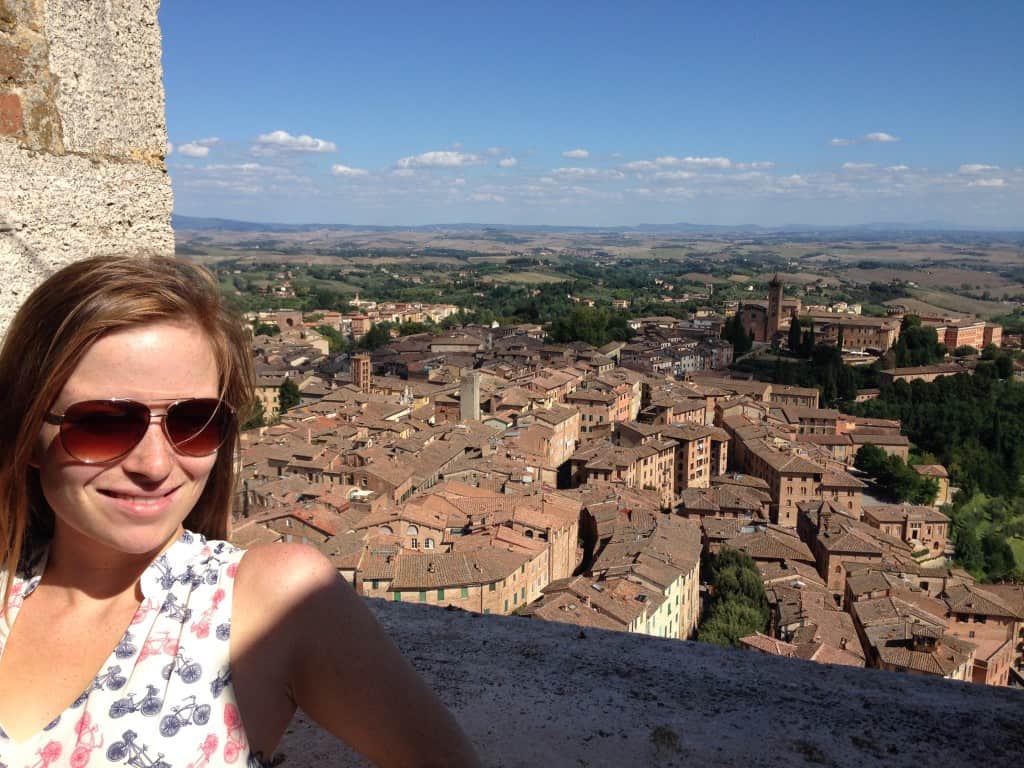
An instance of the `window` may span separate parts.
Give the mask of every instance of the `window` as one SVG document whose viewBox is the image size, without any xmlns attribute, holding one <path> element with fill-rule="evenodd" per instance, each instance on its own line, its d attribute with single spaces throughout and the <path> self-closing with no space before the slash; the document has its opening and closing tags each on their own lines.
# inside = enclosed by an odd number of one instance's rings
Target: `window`
<svg viewBox="0 0 1024 768">
<path fill-rule="evenodd" d="M 421 590 L 419 593 L 419 602 L 426 602 L 427 600 L 427 594 L 426 590 Z"/>
<path fill-rule="evenodd" d="M 427 538 L 424 543 L 425 549 L 434 549 L 435 543 L 433 538 Z"/>
<path fill-rule="evenodd" d="M 418 527 L 414 525 L 410 525 L 407 527 L 406 534 L 408 536 L 418 536 Z"/>
<path fill-rule="evenodd" d="M 489 592 L 493 592 L 496 591 L 496 583 L 493 582 L 488 585 L 489 587 Z"/>
<path fill-rule="evenodd" d="M 414 538 L 412 538 L 410 543 L 410 547 L 413 549 L 417 549 L 419 548 L 419 544 L 418 539 Z"/>
<path fill-rule="evenodd" d="M 485 608 L 484 610 L 484 614 L 488 616 L 491 612 L 489 608 Z"/>
<path fill-rule="evenodd" d="M 390 526 L 386 525 L 381 525 L 379 529 L 380 533 L 384 534 L 393 535 L 393 530 Z"/>
<path fill-rule="evenodd" d="M 397 591 L 393 591 L 393 601 L 396 602 L 401 602 L 401 592 Z"/>
<path fill-rule="evenodd" d="M 462 587 L 461 590 L 461 597 L 464 598 L 468 598 L 469 596 L 469 591 L 468 587 Z"/>
<path fill-rule="evenodd" d="M 504 611 L 507 613 L 509 609 L 509 603 L 507 599 L 505 599 L 504 604 Z"/>
<path fill-rule="evenodd" d="M 371 588 L 376 591 L 379 587 L 379 581 L 376 579 L 372 579 L 371 582 Z"/>
</svg>

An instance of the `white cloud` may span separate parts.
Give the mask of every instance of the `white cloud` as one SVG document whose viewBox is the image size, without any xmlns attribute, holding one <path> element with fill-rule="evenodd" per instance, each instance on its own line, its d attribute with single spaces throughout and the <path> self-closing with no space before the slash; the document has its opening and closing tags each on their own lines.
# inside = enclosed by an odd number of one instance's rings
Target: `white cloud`
<svg viewBox="0 0 1024 768">
<path fill-rule="evenodd" d="M 828 144 L 835 147 L 846 146 L 863 143 L 888 143 L 902 141 L 899 137 L 893 135 L 885 132 L 870 132 L 860 137 L 854 138 L 834 138 L 829 141 Z"/>
<path fill-rule="evenodd" d="M 863 171 L 873 169 L 876 167 L 874 163 L 865 163 L 845 162 L 842 166 L 843 170 L 858 171 Z"/>
<path fill-rule="evenodd" d="M 895 165 L 886 167 L 886 170 L 892 172 L 902 172 L 910 170 L 909 166 L 901 164 L 899 165 Z"/>
<path fill-rule="evenodd" d="M 392 172 L 392 175 L 398 177 L 404 177 L 406 178 L 415 176 L 416 174 L 415 170 L 408 168 L 398 168 Z"/>
<path fill-rule="evenodd" d="M 1004 178 L 990 178 L 988 179 L 981 179 L 973 181 L 968 184 L 969 187 L 978 187 L 999 188 L 1007 186 Z"/>
<path fill-rule="evenodd" d="M 619 179 L 624 178 L 624 174 L 618 170 L 571 167 L 564 167 L 552 170 L 550 175 L 563 179 L 572 179 L 576 180 L 587 179 Z"/>
<path fill-rule="evenodd" d="M 274 173 L 280 170 L 275 168 L 257 163 L 248 162 L 237 164 L 210 164 L 205 166 L 204 170 L 209 171 L 236 171 L 252 173 Z"/>
<path fill-rule="evenodd" d="M 505 203 L 505 197 L 496 194 L 479 192 L 469 195 L 469 199 L 476 202 L 482 202 Z"/>
<path fill-rule="evenodd" d="M 173 143 L 169 141 L 166 142 L 165 156 L 173 154 L 175 147 Z"/>
<path fill-rule="evenodd" d="M 689 156 L 681 158 L 670 156 L 662 156 L 655 159 L 655 165 L 666 167 L 674 167 L 679 166 L 693 168 L 726 169 L 730 168 L 732 164 L 729 158 L 723 157 L 695 157 Z"/>
<path fill-rule="evenodd" d="M 445 150 L 443 151 L 432 151 L 406 157 L 397 161 L 396 166 L 400 169 L 423 168 L 453 168 L 484 164 L 484 160 L 478 155 Z"/>
<path fill-rule="evenodd" d="M 633 161 L 623 164 L 622 169 L 633 172 L 642 172 L 656 170 L 659 166 L 653 161 L 642 160 L 640 161 Z"/>
<path fill-rule="evenodd" d="M 271 154 L 277 152 L 307 152 L 318 153 L 333 152 L 337 150 L 335 143 L 307 135 L 293 135 L 281 129 L 270 133 L 259 135 L 253 148 L 254 154 Z"/>
<path fill-rule="evenodd" d="M 697 175 L 691 171 L 662 171 L 654 174 L 654 178 L 662 180 L 681 180 L 693 178 Z"/>
<path fill-rule="evenodd" d="M 754 161 L 756 162 L 744 163 L 735 163 L 733 167 L 739 170 L 765 170 L 775 168 L 775 163 L 770 161 Z"/>
<path fill-rule="evenodd" d="M 674 167 L 697 169 L 728 169 L 733 167 L 732 161 L 725 157 L 715 157 L 687 156 L 682 158 L 673 156 L 659 156 L 652 161 L 648 160 L 633 161 L 626 163 L 621 166 L 623 170 L 639 173 Z M 751 164 L 741 167 L 761 167 L 763 164 Z M 767 164 L 762 167 L 769 167 Z"/>
<path fill-rule="evenodd" d="M 587 159 L 590 157 L 590 153 L 587 149 L 581 148 L 580 148 L 562 152 L 562 156 L 569 159 Z"/>
<path fill-rule="evenodd" d="M 959 167 L 959 173 L 965 175 L 976 175 L 995 171 L 999 170 L 999 166 L 983 164 L 964 164 Z"/>
<path fill-rule="evenodd" d="M 187 157 L 200 158 L 207 157 L 210 151 L 210 146 L 204 146 L 194 142 L 191 142 L 178 146 L 178 153 Z"/>
<path fill-rule="evenodd" d="M 354 168 L 341 164 L 333 164 L 331 170 L 333 175 L 351 178 L 362 177 L 368 175 L 368 171 L 363 169 Z"/>
<path fill-rule="evenodd" d="M 510 168 L 514 167 L 518 164 L 518 160 L 514 157 L 507 157 L 502 159 L 498 163 L 498 165 L 503 168 Z"/>
<path fill-rule="evenodd" d="M 484 152 L 488 156 L 495 157 L 504 154 L 505 152 L 504 148 L 495 146 L 496 147 L 490 147 Z"/>
</svg>

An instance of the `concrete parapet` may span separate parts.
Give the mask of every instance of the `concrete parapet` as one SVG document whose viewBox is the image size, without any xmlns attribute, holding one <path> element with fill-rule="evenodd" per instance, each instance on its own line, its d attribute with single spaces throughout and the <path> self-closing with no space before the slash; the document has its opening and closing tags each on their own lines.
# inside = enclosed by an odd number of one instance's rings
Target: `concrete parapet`
<svg viewBox="0 0 1024 768">
<path fill-rule="evenodd" d="M 1017 766 L 1024 751 L 1024 692 L 882 671 L 835 667 L 700 644 L 595 630 L 516 617 L 485 616 L 370 599 L 369 603 L 407 656 L 451 708 L 479 750 L 485 766 L 615 766 L 848 766 L 855 768 L 878 766 Z M 366 763 L 301 716 L 290 727 L 280 747 L 288 766 L 360 766 Z"/>
</svg>

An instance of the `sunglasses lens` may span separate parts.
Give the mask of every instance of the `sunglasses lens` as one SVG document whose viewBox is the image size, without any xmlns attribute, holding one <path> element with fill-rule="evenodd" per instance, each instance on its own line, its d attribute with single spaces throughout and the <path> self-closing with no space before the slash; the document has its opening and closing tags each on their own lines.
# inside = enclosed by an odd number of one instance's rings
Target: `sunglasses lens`
<svg viewBox="0 0 1024 768">
<path fill-rule="evenodd" d="M 230 409 L 219 400 L 214 398 L 201 398 L 179 402 L 169 408 L 165 421 L 167 435 L 178 451 L 190 456 L 204 456 L 212 453 L 218 449 L 228 434 L 232 416 Z"/>
<path fill-rule="evenodd" d="M 91 462 L 109 461 L 126 454 L 141 441 L 149 425 L 149 411 L 144 404 L 127 401 L 83 401 L 70 406 L 65 413 L 61 424 L 60 437 L 65 450 L 80 461 Z"/>
</svg>

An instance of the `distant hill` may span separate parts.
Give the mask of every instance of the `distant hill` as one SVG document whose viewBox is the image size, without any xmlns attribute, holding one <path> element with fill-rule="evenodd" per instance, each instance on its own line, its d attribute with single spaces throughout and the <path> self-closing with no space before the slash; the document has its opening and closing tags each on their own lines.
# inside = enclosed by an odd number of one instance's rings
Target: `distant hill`
<svg viewBox="0 0 1024 768">
<path fill-rule="evenodd" d="M 477 232 L 483 235 L 507 232 L 546 234 L 564 233 L 611 234 L 655 234 L 781 236 L 789 234 L 804 236 L 819 234 L 830 238 L 843 237 L 878 239 L 887 234 L 905 237 L 911 234 L 932 237 L 951 233 L 981 236 L 988 234 L 1004 238 L 1009 235 L 1016 239 L 1024 236 L 1023 229 L 965 227 L 939 221 L 917 223 L 885 222 L 841 226 L 791 224 L 777 227 L 754 225 L 712 225 L 681 222 L 672 224 L 640 224 L 633 226 L 611 226 L 501 225 L 470 223 L 459 223 L 406 226 L 331 224 L 320 223 L 294 224 L 266 222 L 252 222 L 228 219 L 197 217 L 174 214 L 171 219 L 173 228 L 180 231 L 287 232 L 336 231 L 423 232 Z"/>
</svg>

